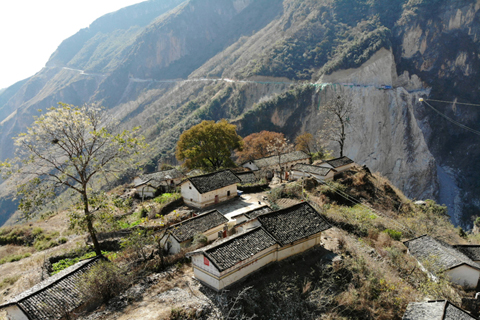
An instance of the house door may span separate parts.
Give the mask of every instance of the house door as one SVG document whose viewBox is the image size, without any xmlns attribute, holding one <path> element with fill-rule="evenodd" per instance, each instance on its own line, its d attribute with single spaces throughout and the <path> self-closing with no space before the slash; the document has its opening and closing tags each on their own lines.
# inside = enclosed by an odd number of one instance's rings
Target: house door
<svg viewBox="0 0 480 320">
<path fill-rule="evenodd" d="M 218 195 L 215 195 L 215 204 L 219 203 L 219 199 Z"/>
</svg>

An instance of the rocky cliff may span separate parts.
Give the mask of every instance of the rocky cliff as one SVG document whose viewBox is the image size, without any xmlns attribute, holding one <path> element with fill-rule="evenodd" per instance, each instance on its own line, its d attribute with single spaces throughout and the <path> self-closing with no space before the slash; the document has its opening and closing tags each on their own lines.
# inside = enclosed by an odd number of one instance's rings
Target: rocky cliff
<svg viewBox="0 0 480 320">
<path fill-rule="evenodd" d="M 389 2 L 346 0 L 327 1 L 271 0 L 260 1 L 238 0 L 171 0 L 167 1 L 151 0 L 118 11 L 100 18 L 89 27 L 63 42 L 42 70 L 30 78 L 0 93 L 0 161 L 13 155 L 12 137 L 24 130 L 33 120 L 33 116 L 60 101 L 78 105 L 90 102 L 101 102 L 126 128 L 140 124 L 147 139 L 153 147 L 146 162 L 173 161 L 173 149 L 180 133 L 203 120 L 229 119 L 238 124 L 242 136 L 264 129 L 284 132 L 291 138 L 302 131 L 317 132 L 323 120 L 319 110 L 326 101 L 339 93 L 354 100 L 355 112 L 351 119 L 346 147 L 347 155 L 388 177 L 411 198 L 435 198 L 448 205 L 455 222 L 466 225 L 479 206 L 476 162 L 478 137 L 452 124 L 418 101 L 419 97 L 460 102 L 475 102 L 479 84 L 478 19 L 480 4 L 474 1 L 451 1 L 447 4 L 433 0 L 393 0 Z M 436 104 L 439 110 L 462 124 L 475 128 L 479 115 L 476 108 L 458 105 Z M 0 215 L 0 224 L 10 216 L 12 205 Z M 3 197 L 11 190 L 3 183 L 0 192 Z M 393 89 L 380 89 L 382 85 L 391 85 Z"/>
</svg>

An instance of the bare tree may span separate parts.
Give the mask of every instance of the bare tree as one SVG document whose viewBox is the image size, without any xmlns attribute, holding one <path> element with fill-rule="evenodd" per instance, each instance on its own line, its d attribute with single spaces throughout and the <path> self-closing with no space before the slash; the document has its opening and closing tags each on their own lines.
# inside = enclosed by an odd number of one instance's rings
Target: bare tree
<svg viewBox="0 0 480 320">
<path fill-rule="evenodd" d="M 350 118 L 352 114 L 353 108 L 352 101 L 344 96 L 339 95 L 333 99 L 329 100 L 324 107 L 325 118 L 323 130 L 320 133 L 323 138 L 328 140 L 338 142 L 340 149 L 340 157 L 343 157 L 344 153 L 345 142 L 347 135 L 347 127 L 350 122 Z"/>
<path fill-rule="evenodd" d="M 107 174 L 123 171 L 135 164 L 132 157 L 145 146 L 142 138 L 137 137 L 138 127 L 132 130 L 115 133 L 116 124 L 106 117 L 106 113 L 102 109 L 92 105 L 87 105 L 80 107 L 60 103 L 57 108 L 53 107 L 46 113 L 36 118 L 32 126 L 24 133 L 15 138 L 15 143 L 17 147 L 17 158 L 0 164 L 0 170 L 20 182 L 17 186 L 17 193 L 21 196 L 19 208 L 23 212 L 27 219 L 38 212 L 38 207 L 47 205 L 59 191 L 71 190 L 73 195 L 79 195 L 78 208 L 83 214 L 74 213 L 70 218 L 77 224 L 85 228 L 90 234 L 97 255 L 101 254 L 94 226 L 96 215 L 103 211 L 102 194 L 99 189 L 99 185 L 94 184 L 94 178 L 98 176 L 106 178 Z"/>
</svg>

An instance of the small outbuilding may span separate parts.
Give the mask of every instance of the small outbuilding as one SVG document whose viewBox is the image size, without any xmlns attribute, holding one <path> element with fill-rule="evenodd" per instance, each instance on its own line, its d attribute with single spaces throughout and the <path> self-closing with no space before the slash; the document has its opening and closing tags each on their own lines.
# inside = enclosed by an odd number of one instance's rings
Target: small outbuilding
<svg viewBox="0 0 480 320">
<path fill-rule="evenodd" d="M 212 241 L 218 238 L 218 231 L 222 232 L 222 239 L 226 234 L 225 225 L 228 229 L 228 219 L 217 210 L 212 210 L 170 226 L 168 230 L 168 234 L 164 241 L 164 244 L 169 253 L 174 254 L 180 252 L 182 248 L 188 247 L 192 242 L 195 235 L 202 234 L 206 236 L 208 241 Z"/>
<path fill-rule="evenodd" d="M 334 176 L 334 174 L 338 171 L 334 170 L 336 169 L 319 166 L 300 163 L 293 166 L 291 170 L 291 174 L 290 179 L 295 180 L 305 177 L 312 177 L 319 181 L 332 180 Z"/>
<path fill-rule="evenodd" d="M 480 275 L 480 266 L 462 252 L 450 245 L 444 242 L 426 235 L 425 235 L 403 242 L 407 248 L 409 253 L 416 258 L 423 270 L 427 272 L 435 279 L 438 272 L 443 272 L 449 277 L 451 281 L 467 288 L 476 288 Z M 424 266 L 427 262 L 431 267 L 428 272 Z"/>
<path fill-rule="evenodd" d="M 307 201 L 288 208 L 259 215 L 256 219 L 260 222 L 260 226 L 187 254 L 192 257 L 192 261 L 195 277 L 209 287 L 218 291 L 240 280 L 270 263 L 282 260 L 305 251 L 319 244 L 322 231 L 331 227 L 328 223 Z"/>
<path fill-rule="evenodd" d="M 251 229 L 260 225 L 260 224 L 256 218 L 260 215 L 274 211 L 268 206 L 264 205 L 265 206 L 258 207 L 249 211 L 241 213 L 231 217 L 232 220 L 235 220 L 236 225 L 235 226 L 236 233 L 240 233 Z"/>
<path fill-rule="evenodd" d="M 222 202 L 233 198 L 237 196 L 237 183 L 242 182 L 231 170 L 224 170 L 217 172 L 188 178 L 181 183 L 181 193 L 184 200 L 185 204 L 198 208 L 202 208 Z"/>
<path fill-rule="evenodd" d="M 355 165 L 355 162 L 351 159 L 345 156 L 341 157 L 324 161 L 321 163 L 317 165 L 320 166 L 328 168 L 335 169 L 335 174 L 343 172 L 349 169 Z"/>
<path fill-rule="evenodd" d="M 166 192 L 173 190 L 176 186 L 180 184 L 184 176 L 181 172 L 176 169 L 167 170 L 144 175 L 135 178 L 133 182 L 134 183 L 134 187 L 137 191 L 138 196 L 142 198 L 151 198 L 157 196 L 159 193 Z"/>
<path fill-rule="evenodd" d="M 447 300 L 432 300 L 434 301 L 420 302 L 413 302 L 409 303 L 402 319 L 405 320 L 428 320 L 432 319 L 439 320 L 477 320 L 477 318 L 473 316 L 466 311 L 455 305 Z"/>
<path fill-rule="evenodd" d="M 6 310 L 7 318 L 11 320 L 22 320 L 59 319 L 66 318 L 73 311 L 77 310 L 86 303 L 82 286 L 83 276 L 86 273 L 104 257 L 97 257 L 81 261 L 76 264 L 61 271 L 20 294 L 8 302 L 0 305 L 0 309 Z"/>
</svg>

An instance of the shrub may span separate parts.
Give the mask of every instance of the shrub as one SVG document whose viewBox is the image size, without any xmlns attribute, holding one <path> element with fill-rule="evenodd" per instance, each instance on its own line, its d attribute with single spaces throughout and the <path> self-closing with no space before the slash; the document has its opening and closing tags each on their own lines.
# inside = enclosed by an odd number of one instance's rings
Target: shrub
<svg viewBox="0 0 480 320">
<path fill-rule="evenodd" d="M 122 273 L 122 271 L 113 262 L 101 261 L 92 267 L 84 276 L 82 284 L 84 294 L 87 299 L 100 300 L 106 302 L 126 289 L 130 282 L 128 276 Z"/>
<path fill-rule="evenodd" d="M 393 240 L 400 241 L 400 240 L 402 236 L 402 232 L 390 229 L 385 229 L 383 232 L 389 235 Z"/>
<path fill-rule="evenodd" d="M 12 262 L 18 261 L 24 258 L 30 257 L 31 255 L 31 253 L 27 253 L 23 254 L 11 255 L 5 257 L 1 259 L 0 260 L 0 265 L 3 264 L 7 263 Z"/>
</svg>

